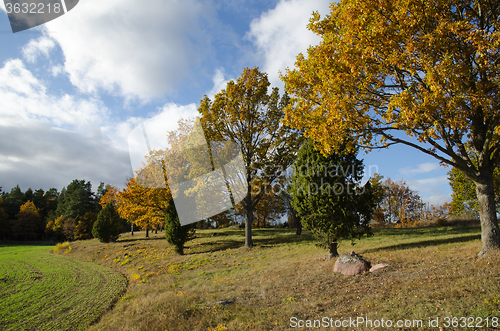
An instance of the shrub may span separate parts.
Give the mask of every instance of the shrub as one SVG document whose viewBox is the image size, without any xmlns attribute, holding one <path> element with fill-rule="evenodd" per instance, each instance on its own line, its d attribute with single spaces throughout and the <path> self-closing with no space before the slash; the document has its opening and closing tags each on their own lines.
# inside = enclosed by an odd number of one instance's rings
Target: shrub
<svg viewBox="0 0 500 331">
<path fill-rule="evenodd" d="M 110 202 L 102 209 L 98 216 L 96 221 L 93 226 L 92 231 L 92 235 L 97 238 L 102 242 L 116 241 L 123 229 L 122 221 L 114 205 Z"/>
<path fill-rule="evenodd" d="M 184 244 L 188 241 L 194 238 L 195 229 L 193 224 L 181 226 L 173 201 L 172 200 L 169 204 L 167 211 L 165 215 L 165 232 L 166 238 L 168 243 L 174 245 L 175 252 L 182 255 L 184 252 Z"/>
<path fill-rule="evenodd" d="M 56 244 L 53 249 L 54 254 L 55 253 L 58 253 L 60 250 L 65 249 L 64 253 L 62 254 L 67 254 L 71 251 L 71 247 L 69 246 L 69 242 L 63 242 L 65 243 Z"/>
</svg>

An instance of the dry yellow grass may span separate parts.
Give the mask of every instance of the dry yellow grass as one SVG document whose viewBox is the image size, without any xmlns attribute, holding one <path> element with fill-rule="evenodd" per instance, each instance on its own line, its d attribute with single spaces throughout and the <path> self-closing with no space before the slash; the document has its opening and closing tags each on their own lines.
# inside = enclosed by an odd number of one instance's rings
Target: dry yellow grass
<svg viewBox="0 0 500 331">
<path fill-rule="evenodd" d="M 96 240 L 73 242 L 70 255 L 108 266 L 125 274 L 129 280 L 128 290 L 111 311 L 107 312 L 90 330 L 288 330 L 294 321 L 321 320 L 325 317 L 334 321 L 361 317 L 376 320 L 422 320 L 427 327 L 430 319 L 439 318 L 440 326 L 446 326 L 446 317 L 469 317 L 486 319 L 500 316 L 500 254 L 494 253 L 480 259 L 475 254 L 481 249 L 479 228 L 461 228 L 444 227 L 417 229 L 382 229 L 374 231 L 376 236 L 359 241 L 354 247 L 344 242 L 338 251 L 345 253 L 355 250 L 373 263 L 389 263 L 389 267 L 365 275 L 348 277 L 332 273 L 334 260 L 326 261 L 327 252 L 315 246 L 307 232 L 297 237 L 293 231 L 268 229 L 255 231 L 256 248 L 243 249 L 243 230 L 206 230 L 197 232 L 198 237 L 187 244 L 186 255 L 177 256 L 160 233 L 144 240 L 142 233 L 122 238 L 116 243 L 100 244 Z M 372 329 L 359 326 L 348 330 Z M 459 330 L 461 326 L 452 327 L 450 318 L 450 329 Z M 228 305 L 219 304 L 224 301 L 231 301 Z M 398 328 L 403 330 L 416 328 Z"/>
</svg>

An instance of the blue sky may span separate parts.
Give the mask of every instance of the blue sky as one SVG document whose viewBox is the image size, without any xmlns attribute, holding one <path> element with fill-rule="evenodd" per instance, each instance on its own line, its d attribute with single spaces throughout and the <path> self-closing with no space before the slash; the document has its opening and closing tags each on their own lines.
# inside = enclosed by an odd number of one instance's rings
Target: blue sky
<svg viewBox="0 0 500 331">
<path fill-rule="evenodd" d="M 90 180 L 95 189 L 100 181 L 121 187 L 133 175 L 126 137 L 137 124 L 159 115 L 158 130 L 174 129 L 178 118 L 197 116 L 196 109 L 203 95 L 214 96 L 229 80 L 237 78 L 245 67 L 258 67 L 268 73 L 272 85 L 284 88 L 278 73 L 293 65 L 297 54 L 306 51 L 309 45 L 319 43 L 319 38 L 305 28 L 313 11 L 319 11 L 322 16 L 328 13 L 328 0 L 228 0 L 224 1 L 206 0 L 151 0 L 147 1 L 125 0 L 81 0 L 75 8 L 61 17 L 36 28 L 12 34 L 2 0 L 0 7 L 0 185 L 6 191 L 19 184 L 22 190 L 55 187 L 60 189 L 76 178 Z M 359 154 L 365 161 L 367 175 L 377 171 L 386 178 L 403 179 L 427 201 L 436 204 L 451 200 L 447 172 L 435 159 L 405 146 L 393 146 L 388 149 Z"/>
</svg>

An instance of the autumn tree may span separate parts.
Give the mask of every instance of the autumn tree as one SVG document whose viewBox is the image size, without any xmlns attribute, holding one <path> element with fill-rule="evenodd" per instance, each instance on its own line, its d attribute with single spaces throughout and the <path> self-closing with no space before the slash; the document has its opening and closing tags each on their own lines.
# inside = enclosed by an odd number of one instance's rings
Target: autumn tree
<svg viewBox="0 0 500 331">
<path fill-rule="evenodd" d="M 201 115 L 201 121 L 208 141 L 225 141 L 229 140 L 235 142 L 241 152 L 246 170 L 244 177 L 248 192 L 242 202 L 245 210 L 245 247 L 253 247 L 251 231 L 255 208 L 265 193 L 267 187 L 275 183 L 284 172 L 294 161 L 296 151 L 300 145 L 300 132 L 291 129 L 280 122 L 284 117 L 284 108 L 288 103 L 289 98 L 286 93 L 280 97 L 278 88 L 269 89 L 270 84 L 266 73 L 260 72 L 258 68 L 248 69 L 247 67 L 236 81 L 228 82 L 225 89 L 218 93 L 212 101 L 206 96 L 201 100 L 198 110 Z M 261 177 L 258 187 L 251 187 L 257 177 Z"/>
<path fill-rule="evenodd" d="M 382 181 L 383 176 L 376 172 L 373 177 L 369 179 L 371 185 L 374 197 L 375 206 L 373 214 L 373 218 L 377 223 L 382 224 L 386 221 L 386 217 L 385 212 L 382 205 L 385 197 L 386 193 L 385 187 Z"/>
<path fill-rule="evenodd" d="M 93 226 L 98 217 L 98 213 L 90 211 L 81 216 L 77 216 L 73 221 L 73 240 L 84 240 L 93 238 L 92 232 Z M 72 225 L 67 225 L 70 226 Z"/>
<path fill-rule="evenodd" d="M 20 207 L 20 211 L 16 214 L 16 219 L 12 221 L 12 233 L 14 238 L 18 239 L 29 240 L 33 240 L 38 239 L 42 228 L 43 230 L 43 220 L 39 213 L 39 211 L 36 207 L 32 201 L 28 201 Z"/>
<path fill-rule="evenodd" d="M 281 189 L 281 185 L 275 184 L 274 186 L 269 188 L 264 194 L 255 208 L 255 217 L 256 227 L 266 228 L 270 226 L 272 222 L 279 220 L 285 212 L 286 208 L 283 200 L 279 195 Z"/>
<path fill-rule="evenodd" d="M 462 172 L 455 168 L 452 168 L 448 173 L 449 183 L 452 189 L 451 214 L 456 217 L 464 217 L 479 218 L 479 206 L 474 182 Z M 494 171 L 493 177 L 495 189 L 495 198 L 497 211 L 500 208 L 500 172 L 497 167 Z"/>
<path fill-rule="evenodd" d="M 264 187 L 265 191 L 262 197 L 254 208 L 254 224 L 256 228 L 265 228 L 271 226 L 271 222 L 279 220 L 287 210 L 282 196 L 280 196 L 282 190 L 281 186 L 285 183 L 276 184 L 271 187 L 268 187 L 256 182 L 263 179 L 261 178 L 256 178 L 251 187 Z M 238 214 L 245 214 L 245 209 L 243 203 L 236 204 L 236 210 Z"/>
<path fill-rule="evenodd" d="M 215 228 L 221 228 L 229 226 L 231 222 L 232 218 L 233 215 L 231 215 L 226 211 L 219 214 L 213 216 L 209 218 L 209 221 L 214 223 Z M 202 226 L 209 227 L 211 223 L 204 223 L 206 224 L 201 224 Z M 198 223 L 203 223 L 203 221 L 202 221 Z"/>
<path fill-rule="evenodd" d="M 394 181 L 389 178 L 382 182 L 384 189 L 384 196 L 381 205 L 385 218 L 386 222 L 396 222 L 400 221 L 415 222 L 419 220 L 422 216 L 422 211 L 424 204 L 418 192 L 409 187 L 404 180 Z"/>
<path fill-rule="evenodd" d="M 45 231 L 45 238 L 49 239 L 53 239 L 60 240 L 64 239 L 63 229 L 64 225 L 64 217 L 65 216 L 61 215 L 53 220 L 49 220 L 46 226 Z"/>
<path fill-rule="evenodd" d="M 424 204 L 418 192 L 410 188 L 404 180 L 394 181 L 389 178 L 382 180 L 384 177 L 377 173 L 370 179 L 371 186 L 374 196 L 374 200 L 376 204 L 373 214 L 373 219 L 381 224 L 388 223 L 402 222 L 406 225 L 414 225 L 422 221 L 427 217 L 424 211 Z"/>
<path fill-rule="evenodd" d="M 108 203 L 100 212 L 93 226 L 92 231 L 92 235 L 97 238 L 102 242 L 116 241 L 123 230 L 122 224 L 119 213 L 117 212 L 116 208 L 112 203 Z"/>
<path fill-rule="evenodd" d="M 101 195 L 99 199 L 99 203 L 102 209 L 108 203 L 113 203 L 116 207 L 117 202 L 119 189 L 116 187 L 111 185 L 107 185 L 105 190 L 103 194 Z"/>
<path fill-rule="evenodd" d="M 126 188 L 117 193 L 117 207 L 121 217 L 130 221 L 141 228 L 146 230 L 146 237 L 149 237 L 149 231 L 151 227 L 159 227 L 165 220 L 165 213 L 168 207 L 169 203 L 172 203 L 172 197 L 169 188 L 149 188 L 138 185 L 135 178 L 130 178 L 126 184 Z"/>
<path fill-rule="evenodd" d="M 165 173 L 164 161 L 169 149 L 163 150 L 152 150 L 145 157 L 145 163 L 141 169 L 137 170 L 134 177 L 129 179 L 126 184 L 126 188 L 115 193 L 115 189 L 110 189 L 102 198 L 103 202 L 110 201 L 115 201 L 121 216 L 146 230 L 146 237 L 149 237 L 149 231 L 151 227 L 158 227 L 165 222 L 165 217 L 169 204 L 173 203 L 172 196 Z M 179 122 L 180 129 L 167 133 L 169 143 L 173 145 L 186 136 L 193 128 L 192 123 L 188 120 L 182 118 Z"/>
<path fill-rule="evenodd" d="M 500 162 L 500 97 L 499 93 L 500 63 L 499 3 L 495 1 L 473 0 L 458 1 L 444 0 L 416 1 L 343 0 L 331 4 L 331 13 L 322 20 L 318 13 L 314 13 L 308 28 L 322 38 L 320 43 L 308 49 L 307 58 L 301 54 L 297 57 L 296 69 L 287 71 L 282 77 L 286 89 L 293 97 L 286 111 L 287 124 L 305 131 L 305 135 L 318 141 L 324 153 L 339 149 L 346 137 L 353 137 L 350 148 L 359 145 L 369 149 L 404 144 L 436 158 L 443 164 L 455 167 L 474 182 L 478 201 L 482 232 L 482 247 L 479 256 L 500 247 L 499 231 L 495 203 L 493 172 Z"/>
<path fill-rule="evenodd" d="M 369 225 L 375 205 L 369 181 L 362 187 L 360 182 L 363 175 L 363 162 L 357 158 L 355 152 L 332 153 L 326 157 L 316 149 L 310 139 L 299 151 L 297 159 L 295 163 L 290 194 L 292 195 L 292 205 L 297 212 L 305 229 L 310 229 L 318 242 L 329 249 L 330 257 L 338 255 L 337 249 L 341 239 L 349 239 L 353 241 L 371 233 Z"/>
</svg>

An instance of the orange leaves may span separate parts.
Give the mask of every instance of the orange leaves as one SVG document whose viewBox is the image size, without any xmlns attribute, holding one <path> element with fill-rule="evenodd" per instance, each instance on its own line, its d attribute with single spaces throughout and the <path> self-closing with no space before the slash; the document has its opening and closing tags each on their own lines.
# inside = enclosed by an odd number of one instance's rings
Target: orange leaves
<svg viewBox="0 0 500 331">
<path fill-rule="evenodd" d="M 43 220 L 39 213 L 39 211 L 36 207 L 32 201 L 28 201 L 20 207 L 20 211 L 17 213 L 16 218 L 13 222 L 12 227 L 12 233 L 15 238 L 22 239 L 36 239 L 39 228 L 43 225 Z"/>
<path fill-rule="evenodd" d="M 18 214 L 17 213 L 18 218 L 20 216 L 25 216 L 32 215 L 39 216 L 39 212 L 38 210 L 32 201 L 28 201 L 22 205 Z"/>
<path fill-rule="evenodd" d="M 471 125 L 471 118 L 480 117 L 486 119 L 496 116 L 487 132 L 493 132 L 500 121 L 497 116 L 500 99 L 498 91 L 500 68 L 499 54 L 500 34 L 493 15 L 494 9 L 481 2 L 482 10 L 478 10 L 479 2 L 467 3 L 460 7 L 448 0 L 436 0 L 425 3 L 415 0 L 379 1 L 345 0 L 331 4 L 331 14 L 321 20 L 318 13 L 313 14 L 308 28 L 323 38 L 320 44 L 309 47 L 307 58 L 299 53 L 294 69 L 287 69 L 281 77 L 285 84 L 286 91 L 292 95 L 291 103 L 285 110 L 285 123 L 295 128 L 305 130 L 304 135 L 321 143 L 322 151 L 326 153 L 342 145 L 344 136 L 353 135 L 358 143 L 368 148 L 381 145 L 381 134 L 393 129 L 401 130 L 416 137 L 422 142 L 432 139 L 438 141 L 457 133 L 460 138 L 468 131 L 478 130 Z"/>
<path fill-rule="evenodd" d="M 169 189 L 145 188 L 137 184 L 134 178 L 131 178 L 127 183 L 127 188 L 117 193 L 117 197 L 118 211 L 121 217 L 129 220 L 133 220 L 136 225 L 143 227 L 149 225 L 158 226 L 164 222 L 164 214 L 172 198 Z"/>
<path fill-rule="evenodd" d="M 99 203 L 103 208 L 107 203 L 112 202 L 116 202 L 117 198 L 118 190 L 118 188 L 114 186 L 109 185 L 111 186 L 108 186 L 106 192 L 100 199 Z"/>
</svg>

